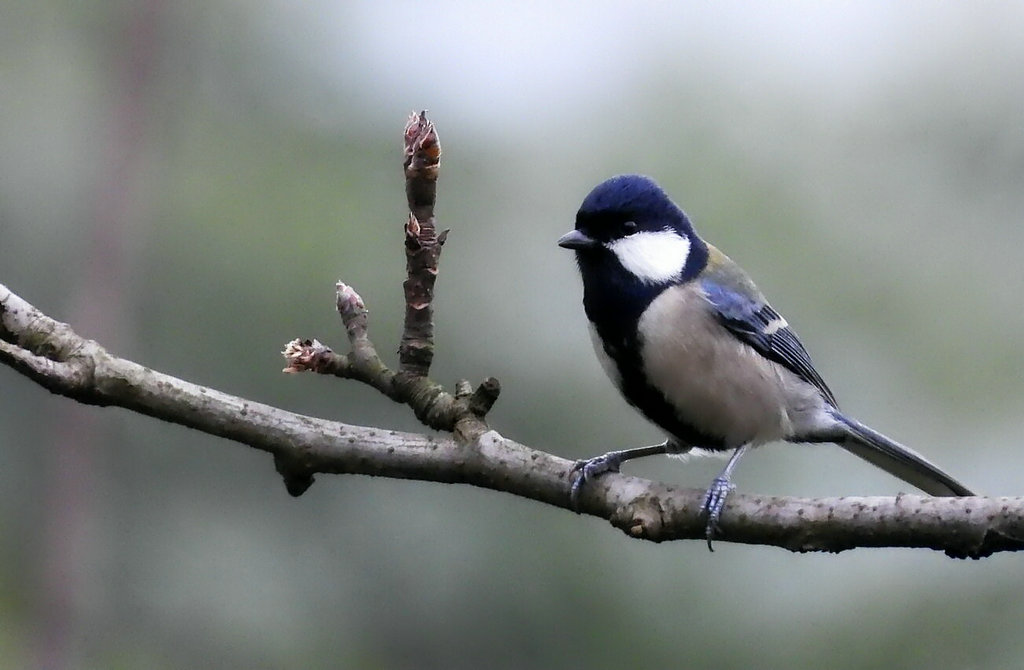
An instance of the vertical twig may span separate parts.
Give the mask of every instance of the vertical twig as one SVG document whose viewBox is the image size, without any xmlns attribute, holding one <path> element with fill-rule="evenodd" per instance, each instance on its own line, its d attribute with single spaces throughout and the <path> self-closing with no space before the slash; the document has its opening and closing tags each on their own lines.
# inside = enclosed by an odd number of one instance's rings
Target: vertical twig
<svg viewBox="0 0 1024 670">
<path fill-rule="evenodd" d="M 439 172 L 441 149 L 434 124 L 426 119 L 425 111 L 411 114 L 404 133 L 404 165 L 407 199 L 410 212 L 405 228 L 405 244 L 407 263 L 407 278 L 403 284 L 406 303 L 405 322 L 399 350 L 400 372 L 420 376 L 428 375 L 433 355 L 433 326 L 432 301 L 440 254 L 448 231 L 437 232 L 434 211 L 436 184 Z"/>
</svg>

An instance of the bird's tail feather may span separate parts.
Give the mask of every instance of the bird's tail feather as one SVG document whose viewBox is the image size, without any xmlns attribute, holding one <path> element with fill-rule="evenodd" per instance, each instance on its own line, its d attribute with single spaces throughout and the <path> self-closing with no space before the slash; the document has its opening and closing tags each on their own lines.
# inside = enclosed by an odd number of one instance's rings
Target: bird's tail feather
<svg viewBox="0 0 1024 670">
<path fill-rule="evenodd" d="M 853 419 L 841 415 L 836 416 L 844 426 L 846 439 L 838 443 L 846 450 L 931 495 L 940 496 L 974 496 L 973 492 L 914 451 L 890 439 Z"/>
</svg>

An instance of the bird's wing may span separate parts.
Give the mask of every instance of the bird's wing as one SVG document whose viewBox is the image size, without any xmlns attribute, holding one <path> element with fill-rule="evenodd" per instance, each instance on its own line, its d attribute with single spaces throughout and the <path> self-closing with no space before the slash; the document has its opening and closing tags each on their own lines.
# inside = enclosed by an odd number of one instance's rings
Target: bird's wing
<svg viewBox="0 0 1024 670">
<path fill-rule="evenodd" d="M 705 297 L 721 323 L 733 335 L 750 346 L 761 355 L 783 366 L 803 380 L 815 386 L 832 405 L 837 407 L 835 397 L 815 368 L 806 350 L 795 333 L 790 329 L 786 321 L 768 304 L 745 276 L 736 276 L 733 281 L 727 276 L 722 278 L 704 277 L 700 281 Z"/>
</svg>

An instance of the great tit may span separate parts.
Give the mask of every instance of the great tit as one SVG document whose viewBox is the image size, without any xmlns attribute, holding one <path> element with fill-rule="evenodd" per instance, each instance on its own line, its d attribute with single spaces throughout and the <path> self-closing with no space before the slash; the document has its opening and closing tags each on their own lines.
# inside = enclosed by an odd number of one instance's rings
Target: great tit
<svg viewBox="0 0 1024 670">
<path fill-rule="evenodd" d="M 708 544 L 717 532 L 719 517 L 732 487 L 730 477 L 741 456 L 751 448 L 776 440 L 809 443 L 834 443 L 933 496 L 970 496 L 975 494 L 919 454 L 843 414 L 798 337 L 739 266 L 697 234 L 687 216 L 651 178 L 638 175 L 620 175 L 599 184 L 586 196 L 576 216 L 575 229 L 558 239 L 559 246 L 574 250 L 583 283 L 583 303 L 597 357 L 625 400 L 668 435 L 665 443 L 610 452 L 575 464 L 570 503 L 578 510 L 579 495 L 586 482 L 608 471 L 617 471 L 624 461 L 648 455 L 685 453 L 693 449 L 733 452 L 721 474 L 714 479 L 703 500 Z"/>
</svg>

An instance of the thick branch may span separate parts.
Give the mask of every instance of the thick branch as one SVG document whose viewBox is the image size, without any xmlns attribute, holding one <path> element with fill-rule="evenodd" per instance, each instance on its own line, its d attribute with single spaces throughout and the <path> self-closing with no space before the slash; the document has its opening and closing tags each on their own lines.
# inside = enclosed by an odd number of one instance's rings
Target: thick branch
<svg viewBox="0 0 1024 670">
<path fill-rule="evenodd" d="M 0 360 L 50 390 L 88 404 L 118 406 L 236 441 L 273 454 L 279 471 L 286 472 L 290 492 L 299 494 L 315 473 L 358 474 L 476 485 L 568 509 L 568 474 L 573 462 L 517 443 L 488 430 L 470 440 L 428 436 L 345 424 L 296 414 L 187 382 L 108 354 L 98 343 L 79 337 L 68 325 L 55 321 L 0 285 Z M 1024 498 L 931 498 L 919 496 L 805 499 L 733 494 L 722 513 L 720 541 L 778 546 L 794 551 L 840 551 L 856 547 L 927 547 L 958 557 L 984 557 L 996 552 L 1024 550 Z M 588 485 L 581 500 L 582 512 L 606 519 L 632 537 L 656 541 L 704 538 L 704 522 L 699 511 L 703 491 L 673 488 L 627 475 L 607 474 Z M 478 396 L 462 383 L 453 397 L 463 399 Z"/>
</svg>

